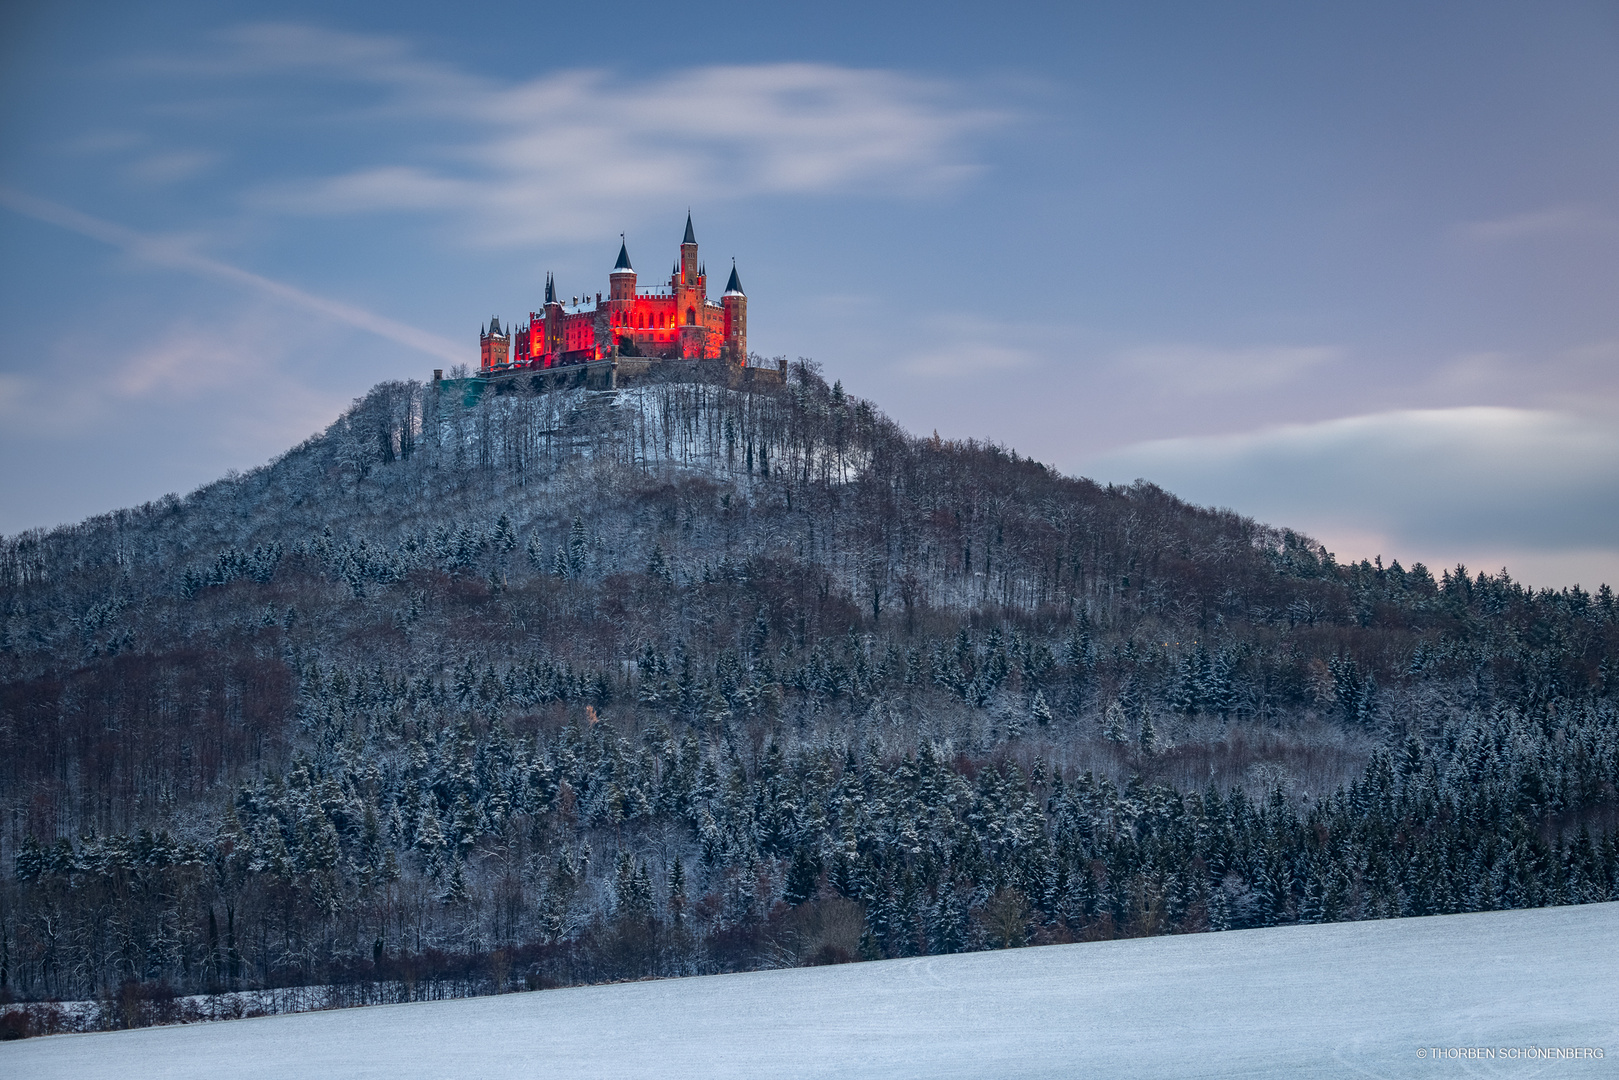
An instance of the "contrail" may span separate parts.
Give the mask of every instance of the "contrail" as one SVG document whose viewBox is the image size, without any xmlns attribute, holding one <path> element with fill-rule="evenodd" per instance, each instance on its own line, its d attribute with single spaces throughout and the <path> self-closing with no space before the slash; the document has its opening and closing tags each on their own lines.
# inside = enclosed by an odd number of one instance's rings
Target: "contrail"
<svg viewBox="0 0 1619 1080">
<path fill-rule="evenodd" d="M 0 186 L 0 203 L 20 214 L 55 225 L 124 250 L 149 262 L 231 282 L 287 302 L 455 364 L 468 360 L 468 350 L 443 337 L 348 304 L 316 296 L 295 287 L 196 253 L 176 241 L 148 235 L 83 213 L 66 206 Z"/>
</svg>

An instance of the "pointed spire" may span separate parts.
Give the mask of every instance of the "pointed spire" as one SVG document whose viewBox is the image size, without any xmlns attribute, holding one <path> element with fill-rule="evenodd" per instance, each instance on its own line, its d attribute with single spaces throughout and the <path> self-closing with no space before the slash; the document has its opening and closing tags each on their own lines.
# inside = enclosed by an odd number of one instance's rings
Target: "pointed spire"
<svg viewBox="0 0 1619 1080">
<path fill-rule="evenodd" d="M 550 304 L 556 302 L 556 294 L 552 275 L 548 272 L 546 283 L 544 304 Z"/>
<path fill-rule="evenodd" d="M 624 234 L 621 233 L 621 249 L 614 267 L 614 272 L 623 271 L 634 271 L 630 261 L 627 251 L 627 241 L 624 240 Z"/>
<path fill-rule="evenodd" d="M 740 282 L 734 259 L 731 271 L 725 290 L 725 295 L 729 295 L 733 294 L 746 296 Z"/>
<path fill-rule="evenodd" d="M 697 244 L 694 232 L 690 210 L 688 210 L 688 216 L 685 229 L 683 244 Z"/>
</svg>

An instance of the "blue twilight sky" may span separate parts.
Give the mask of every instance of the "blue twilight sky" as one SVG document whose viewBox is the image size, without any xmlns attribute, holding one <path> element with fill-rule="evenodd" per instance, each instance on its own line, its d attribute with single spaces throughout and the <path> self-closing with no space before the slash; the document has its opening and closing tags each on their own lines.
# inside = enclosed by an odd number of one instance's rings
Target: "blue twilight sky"
<svg viewBox="0 0 1619 1080">
<path fill-rule="evenodd" d="M 536 308 L 549 270 L 565 295 L 603 290 L 622 230 L 645 282 L 673 263 L 687 206 L 716 279 L 734 256 L 750 298 L 751 347 L 767 355 L 809 356 L 916 432 L 998 440 L 1065 470 L 1122 482 L 1144 476 L 1186 497 L 1310 531 L 1342 557 L 1500 568 L 1539 586 L 1619 580 L 1619 4 L 1581 4 L 705 4 L 83 2 L 14 0 L 0 7 L 0 457 L 0 532 L 51 525 L 191 487 L 261 462 L 320 428 L 372 384 L 474 359 L 479 323 Z"/>
</svg>

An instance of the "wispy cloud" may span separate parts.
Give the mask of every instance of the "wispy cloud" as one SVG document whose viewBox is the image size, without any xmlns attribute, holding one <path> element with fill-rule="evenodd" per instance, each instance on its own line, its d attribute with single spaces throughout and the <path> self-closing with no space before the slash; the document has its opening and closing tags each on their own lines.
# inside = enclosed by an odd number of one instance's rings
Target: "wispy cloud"
<svg viewBox="0 0 1619 1080">
<path fill-rule="evenodd" d="M 320 430 L 341 410 L 350 395 L 311 381 L 311 353 L 331 355 L 331 327 L 307 320 L 289 325 L 281 306 L 252 296 L 209 306 L 207 311 L 140 328 L 123 327 L 109 339 L 98 328 L 72 324 L 61 328 L 24 373 L 0 373 L 0 453 L 13 467 L 0 482 L 0 532 L 45 526 L 212 481 L 229 468 L 247 469 Z M 62 393 L 63 373 L 71 371 L 73 392 Z"/>
<path fill-rule="evenodd" d="M 951 380 L 1033 366 L 1040 362 L 1041 354 L 1037 344 L 1041 339 L 1041 328 L 975 316 L 936 311 L 906 326 L 902 341 L 894 351 L 897 361 L 895 368 L 904 375 L 933 380 Z"/>
<path fill-rule="evenodd" d="M 341 396 L 314 390 L 298 373 L 293 358 L 317 345 L 321 335 L 313 328 L 291 332 L 266 304 L 250 302 L 221 312 L 215 322 L 178 318 L 149 338 L 108 346 L 77 327 L 64 331 L 52 345 L 53 358 L 32 373 L 0 374 L 0 426 L 8 435 L 43 441 L 77 440 L 87 431 L 138 423 L 135 418 L 200 406 L 189 427 L 216 447 L 263 457 L 283 449 L 289 439 L 301 438 L 328 421 L 345 403 Z M 79 376 L 79 390 L 67 396 L 50 392 L 60 370 L 70 365 Z"/>
<path fill-rule="evenodd" d="M 912 375 L 937 378 L 956 378 L 980 375 L 1028 366 L 1034 362 L 1034 356 L 1030 351 L 1015 347 L 988 342 L 963 342 L 942 345 L 938 348 L 915 353 L 903 362 L 901 369 Z"/>
<path fill-rule="evenodd" d="M 1149 479 L 1195 502 L 1227 506 L 1274 523 L 1302 528 L 1324 539 L 1333 535 L 1382 537 L 1390 546 L 1381 554 L 1409 558 L 1409 551 L 1467 553 L 1476 559 L 1493 550 L 1503 562 L 1512 553 L 1606 552 L 1619 565 L 1619 435 L 1610 424 L 1562 412 L 1491 407 L 1469 407 L 1388 412 L 1223 436 L 1158 440 L 1125 447 L 1086 461 L 1084 471 L 1103 480 Z"/>
<path fill-rule="evenodd" d="M 253 354 L 237 345 L 240 333 L 222 333 L 217 329 L 182 324 L 171 328 L 164 336 L 137 349 L 112 378 L 111 386 L 119 395 L 130 398 L 147 397 L 155 392 L 190 394 L 222 385 L 241 385 L 244 362 Z"/>
<path fill-rule="evenodd" d="M 281 301 L 454 363 L 469 360 L 467 348 L 432 333 L 343 302 L 326 298 L 202 255 L 180 240 L 146 234 L 91 216 L 61 204 L 0 187 L 0 204 L 28 217 L 46 222 L 119 248 L 141 260 L 237 285 L 254 293 Z"/>
<path fill-rule="evenodd" d="M 149 55 L 131 65 L 138 70 L 184 76 L 278 76 L 290 72 L 340 74 L 344 79 L 397 88 L 419 95 L 426 101 L 444 101 L 488 87 L 488 80 L 421 57 L 407 40 L 395 37 L 339 31 L 302 23 L 258 22 L 229 27 L 214 34 L 217 48 L 181 54 Z"/>
<path fill-rule="evenodd" d="M 135 180 L 150 184 L 168 184 L 190 179 L 212 167 L 219 159 L 219 155 L 209 151 L 197 150 L 177 150 L 148 155 L 130 164 L 127 171 Z"/>
<path fill-rule="evenodd" d="M 1432 368 L 1425 387 L 1439 397 L 1454 400 L 1459 397 L 1542 407 L 1588 416 L 1606 414 L 1611 418 L 1619 408 L 1619 341 L 1599 340 L 1531 355 L 1497 350 L 1462 354 Z"/>
<path fill-rule="evenodd" d="M 1549 207 L 1488 220 L 1472 222 L 1460 226 L 1461 233 L 1469 239 L 1487 242 L 1497 242 L 1554 237 L 1588 237 L 1609 238 L 1619 235 L 1619 218 L 1599 207 L 1579 204 L 1568 204 Z"/>
<path fill-rule="evenodd" d="M 101 155 L 130 151 L 140 148 L 149 142 L 148 137 L 140 132 L 128 130 L 97 130 L 69 139 L 61 145 L 61 149 L 69 153 L 84 155 Z"/>
<path fill-rule="evenodd" d="M 35 388 L 33 382 L 26 376 L 20 373 L 0 372 L 0 416 L 11 417 L 22 415 L 29 399 Z"/>
<path fill-rule="evenodd" d="M 1332 346 L 1269 346 L 1242 348 L 1221 348 L 1189 344 L 1163 344 L 1128 349 L 1118 357 L 1119 367 L 1168 391 L 1186 394 L 1201 394 L 1269 389 L 1286 384 L 1345 357 L 1345 349 Z"/>
<path fill-rule="evenodd" d="M 376 160 L 343 171 L 265 184 L 250 196 L 258 207 L 303 214 L 347 214 L 383 211 L 439 211 L 465 216 L 476 242 L 499 244 L 593 237 L 648 200 L 844 192 L 925 192 L 947 187 L 982 168 L 965 147 L 967 137 L 1011 116 L 969 101 L 952 84 L 889 71 L 807 63 L 705 66 L 643 76 L 598 70 L 565 70 L 522 82 L 501 83 L 422 59 L 402 40 L 271 23 L 229 31 L 219 55 L 168 64 L 170 74 L 222 79 L 278 73 L 381 88 L 385 101 L 365 111 L 368 121 L 393 120 L 444 125 L 436 144 L 389 147 L 393 160 Z"/>
</svg>

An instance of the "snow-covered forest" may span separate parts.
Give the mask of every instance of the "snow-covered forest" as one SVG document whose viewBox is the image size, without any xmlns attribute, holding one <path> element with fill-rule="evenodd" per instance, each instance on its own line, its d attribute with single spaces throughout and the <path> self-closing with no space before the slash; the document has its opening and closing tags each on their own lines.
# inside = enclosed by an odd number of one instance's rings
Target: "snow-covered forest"
<svg viewBox="0 0 1619 1080">
<path fill-rule="evenodd" d="M 255 472 L 76 526 L 0 539 L 0 955 L 0 995 L 107 1000 L 107 1023 L 139 1023 L 175 994 L 326 983 L 423 996 L 1131 936 L 1619 899 L 1619 680 L 1612 590 L 1529 591 L 1501 574 L 1335 561 L 1308 537 L 1185 504 L 1149 484 L 1101 488 L 995 446 L 914 438 L 800 361 L 784 386 L 731 386 L 719 377 L 550 394 L 399 383 L 379 385 L 323 434 Z"/>
</svg>

